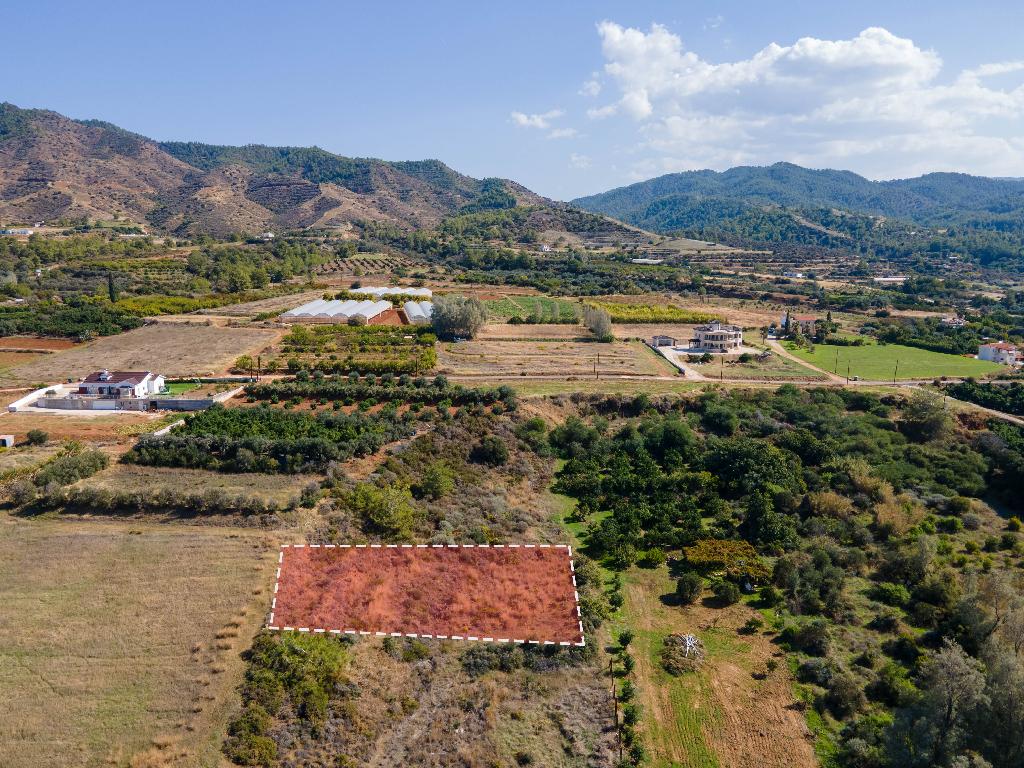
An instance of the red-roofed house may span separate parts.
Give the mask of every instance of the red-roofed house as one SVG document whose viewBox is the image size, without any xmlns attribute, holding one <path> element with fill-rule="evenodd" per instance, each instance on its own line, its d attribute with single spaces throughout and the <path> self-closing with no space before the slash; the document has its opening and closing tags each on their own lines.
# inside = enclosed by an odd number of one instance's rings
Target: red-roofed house
<svg viewBox="0 0 1024 768">
<path fill-rule="evenodd" d="M 786 321 L 787 315 L 789 322 L 789 331 L 792 333 L 798 329 L 805 335 L 812 335 L 815 330 L 815 324 L 819 318 L 813 315 L 797 315 L 788 313 L 782 317 L 782 327 L 786 328 Z"/>
<path fill-rule="evenodd" d="M 79 385 L 77 394 L 103 397 L 138 398 L 160 393 L 165 389 L 165 377 L 148 371 L 112 371 L 104 370 L 89 374 Z"/>
<path fill-rule="evenodd" d="M 999 342 L 997 343 L 983 344 L 979 346 L 978 359 L 990 361 L 1008 365 L 1016 365 L 1021 359 L 1020 351 L 1015 345 L 1005 342 Z"/>
</svg>

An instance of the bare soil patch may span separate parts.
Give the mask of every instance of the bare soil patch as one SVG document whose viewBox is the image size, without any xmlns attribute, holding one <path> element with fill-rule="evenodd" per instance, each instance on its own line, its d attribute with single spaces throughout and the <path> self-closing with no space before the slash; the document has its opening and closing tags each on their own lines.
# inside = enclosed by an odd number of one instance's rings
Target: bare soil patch
<svg viewBox="0 0 1024 768">
<path fill-rule="evenodd" d="M 282 547 L 281 567 L 272 622 L 274 627 L 412 634 L 423 636 L 573 644 L 582 642 L 569 555 L 566 547 L 327 547 Z"/>
<path fill-rule="evenodd" d="M 169 323 L 154 323 L 123 334 L 101 338 L 39 359 L 6 372 L 0 372 L 0 383 L 9 386 L 18 384 L 49 383 L 80 378 L 95 370 L 106 368 L 113 370 L 151 370 L 169 376 L 206 376 L 224 373 L 237 357 L 244 354 L 257 354 L 283 334 L 283 330 L 255 328 L 241 328 Z"/>
<path fill-rule="evenodd" d="M 486 325 L 475 337 L 480 340 L 503 341 L 528 340 L 574 340 L 591 338 L 590 332 L 582 326 L 577 324 L 520 324 L 495 323 Z"/>
<path fill-rule="evenodd" d="M 2 336 L 0 340 L 0 351 L 15 350 L 34 350 L 57 351 L 73 348 L 77 343 L 67 339 L 42 338 L 21 336 Z"/>
<path fill-rule="evenodd" d="M 115 415 L 98 412 L 94 415 L 71 412 L 67 414 L 46 412 L 37 413 L 28 410 L 16 413 L 0 412 L 0 433 L 15 435 L 16 442 L 23 440 L 31 429 L 44 430 L 52 440 L 79 440 L 92 443 L 129 443 L 135 440 L 134 433 L 163 418 L 163 414 L 121 412 Z M 14 401 L 17 394 L 9 398 Z"/>
<path fill-rule="evenodd" d="M 438 371 L 458 376 L 577 376 L 581 377 L 635 375 L 647 376 L 672 375 L 675 371 L 671 364 L 638 342 L 599 343 L 578 341 L 508 341 L 493 339 L 476 339 L 455 344 L 438 344 Z"/>
</svg>

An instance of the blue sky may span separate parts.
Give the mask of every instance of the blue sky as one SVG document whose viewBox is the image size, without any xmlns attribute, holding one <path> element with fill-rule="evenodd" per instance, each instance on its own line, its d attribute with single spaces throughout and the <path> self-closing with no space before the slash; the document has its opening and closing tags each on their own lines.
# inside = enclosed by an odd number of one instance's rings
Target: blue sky
<svg viewBox="0 0 1024 768">
<path fill-rule="evenodd" d="M 401 159 L 436 157 L 468 175 L 510 177 L 546 195 L 565 200 L 675 170 L 788 161 L 819 167 L 848 168 L 878 179 L 957 169 L 989 175 L 1024 176 L 1024 3 L 893 0 L 851 3 L 793 2 L 530 2 L 501 4 L 458 2 L 258 2 L 92 3 L 7 0 L 0 56 L 0 100 L 110 121 L 156 139 L 184 139 L 218 143 L 315 144 L 340 154 Z"/>
</svg>

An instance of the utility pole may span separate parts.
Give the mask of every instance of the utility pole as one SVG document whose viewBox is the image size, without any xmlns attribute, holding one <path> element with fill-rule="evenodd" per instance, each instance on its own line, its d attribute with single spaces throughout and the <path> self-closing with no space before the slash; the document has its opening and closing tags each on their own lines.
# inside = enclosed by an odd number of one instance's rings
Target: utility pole
<svg viewBox="0 0 1024 768">
<path fill-rule="evenodd" d="M 895 365 L 893 380 L 894 385 L 895 384 L 897 379 L 899 361 L 897 358 Z"/>
<path fill-rule="evenodd" d="M 848 386 L 850 382 L 850 366 L 848 362 L 848 368 L 846 376 L 846 382 Z"/>
<path fill-rule="evenodd" d="M 836 352 L 836 356 L 834 368 L 834 373 L 837 373 L 838 363 L 839 351 L 837 348 Z"/>
</svg>

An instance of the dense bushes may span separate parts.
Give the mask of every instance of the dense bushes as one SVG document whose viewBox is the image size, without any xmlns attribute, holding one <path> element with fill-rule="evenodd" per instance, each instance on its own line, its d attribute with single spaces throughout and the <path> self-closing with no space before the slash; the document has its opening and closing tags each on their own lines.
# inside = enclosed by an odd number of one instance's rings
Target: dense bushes
<svg viewBox="0 0 1024 768">
<path fill-rule="evenodd" d="M 330 700 L 337 697 L 338 687 L 347 658 L 345 641 L 322 635 L 291 633 L 260 633 L 255 639 L 252 647 L 247 653 L 249 664 L 242 690 L 244 705 L 242 711 L 228 726 L 228 737 L 224 745 L 224 753 L 234 762 L 241 765 L 267 766 L 275 762 L 278 745 L 268 736 L 275 716 L 286 704 L 298 720 L 299 727 L 317 737 L 326 722 Z"/>
<path fill-rule="evenodd" d="M 1012 382 L 1004 385 L 987 383 L 983 384 L 972 380 L 950 384 L 943 388 L 946 393 L 952 397 L 974 403 L 984 407 L 1012 414 L 1024 416 L 1024 383 Z"/>
<path fill-rule="evenodd" d="M 159 437 L 144 437 L 121 458 L 124 462 L 155 466 L 183 467 L 235 472 L 277 472 L 294 473 L 324 468 L 329 462 L 372 454 L 386 444 L 410 435 L 413 431 L 411 420 L 397 417 L 393 410 L 374 415 L 327 412 L 315 416 L 266 407 L 225 409 L 219 405 L 187 418 L 185 424 L 173 433 Z"/>
</svg>

